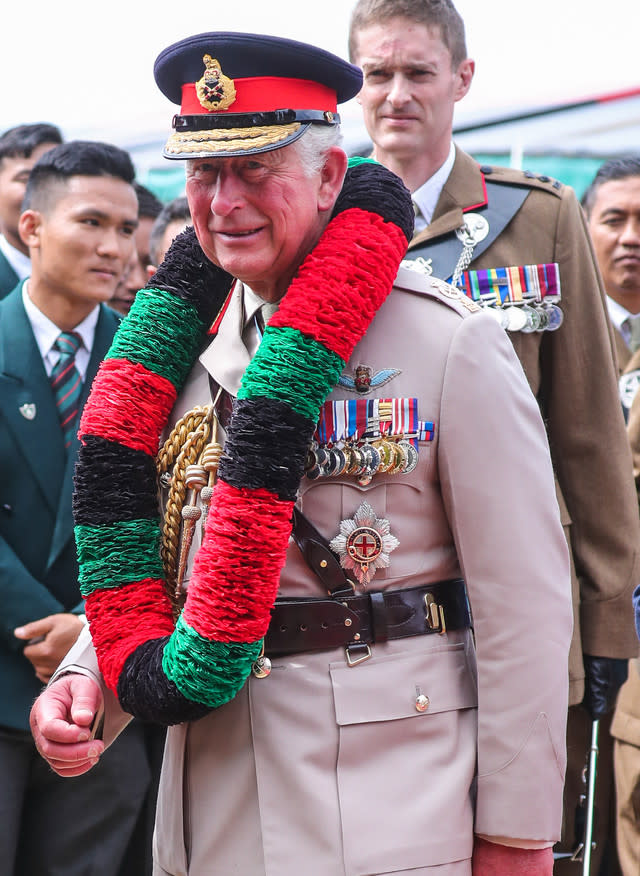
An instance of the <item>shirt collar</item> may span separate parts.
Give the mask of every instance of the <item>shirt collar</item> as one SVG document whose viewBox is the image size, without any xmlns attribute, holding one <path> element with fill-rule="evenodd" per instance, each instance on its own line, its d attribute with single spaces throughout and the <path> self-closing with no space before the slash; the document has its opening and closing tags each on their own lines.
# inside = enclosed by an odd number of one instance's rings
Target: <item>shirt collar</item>
<svg viewBox="0 0 640 876">
<path fill-rule="evenodd" d="M 427 227 L 431 220 L 441 193 L 455 162 L 455 146 L 451 141 L 449 153 L 445 161 L 435 173 L 417 189 L 412 194 L 412 198 L 419 208 L 421 213 L 416 218 L 415 232 L 420 231 Z"/>
<path fill-rule="evenodd" d="M 612 298 L 606 295 L 606 303 L 609 317 L 613 325 L 622 336 L 628 345 L 630 334 L 629 330 L 625 320 L 629 317 L 635 316 L 624 307 Z"/>
<path fill-rule="evenodd" d="M 28 279 L 22 285 L 22 298 L 26 313 L 30 323 L 43 360 L 51 351 L 54 343 L 62 331 L 33 303 L 28 293 Z M 89 355 L 92 350 L 97 322 L 99 315 L 99 304 L 72 330 L 82 337 L 83 346 Z"/>
</svg>

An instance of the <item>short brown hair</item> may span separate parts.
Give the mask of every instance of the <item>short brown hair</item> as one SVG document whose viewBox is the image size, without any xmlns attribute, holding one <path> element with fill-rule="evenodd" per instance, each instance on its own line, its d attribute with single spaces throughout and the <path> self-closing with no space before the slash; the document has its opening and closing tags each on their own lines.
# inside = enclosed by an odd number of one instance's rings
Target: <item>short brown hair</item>
<svg viewBox="0 0 640 876">
<path fill-rule="evenodd" d="M 467 56 L 464 24 L 460 15 L 450 0 L 358 0 L 352 13 L 349 32 L 349 50 L 350 60 L 354 63 L 357 56 L 357 34 L 367 26 L 398 17 L 403 17 L 429 28 L 438 28 L 442 41 L 450 53 L 454 70 Z"/>
</svg>

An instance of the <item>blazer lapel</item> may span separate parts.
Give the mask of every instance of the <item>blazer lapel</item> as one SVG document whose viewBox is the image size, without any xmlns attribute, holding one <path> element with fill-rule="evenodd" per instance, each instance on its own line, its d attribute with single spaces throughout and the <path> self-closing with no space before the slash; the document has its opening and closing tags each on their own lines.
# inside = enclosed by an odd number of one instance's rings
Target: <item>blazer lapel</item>
<svg viewBox="0 0 640 876">
<path fill-rule="evenodd" d="M 44 365 L 22 302 L 22 283 L 1 303 L 0 336 L 0 396 L 5 419 L 26 462 L 52 511 L 56 510 L 65 464 L 63 440 L 54 399 Z M 46 441 L 46 452 L 43 452 L 43 435 Z"/>
<path fill-rule="evenodd" d="M 48 564 L 49 568 L 73 535 L 73 513 L 72 504 L 74 484 L 73 478 L 80 442 L 75 435 L 66 457 L 66 464 L 62 486 L 59 493 L 56 522 L 52 539 Z M 80 415 L 84 407 L 100 364 L 108 350 L 120 320 L 113 311 L 102 305 L 96 328 L 91 355 L 84 382 L 80 403 Z"/>
</svg>

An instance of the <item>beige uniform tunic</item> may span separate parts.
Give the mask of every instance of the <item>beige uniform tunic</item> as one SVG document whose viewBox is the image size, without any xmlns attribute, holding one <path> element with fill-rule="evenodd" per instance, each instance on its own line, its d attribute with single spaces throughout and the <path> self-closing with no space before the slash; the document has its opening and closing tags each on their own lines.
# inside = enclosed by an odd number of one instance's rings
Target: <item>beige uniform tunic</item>
<svg viewBox="0 0 640 876">
<path fill-rule="evenodd" d="M 464 576 L 474 616 L 477 652 L 468 630 L 401 639 L 373 646 L 371 659 L 350 668 L 342 648 L 275 659 L 268 679 L 250 678 L 235 700 L 195 722 L 170 728 L 160 789 L 155 842 L 155 876 L 370 876 L 374 874 L 469 876 L 474 831 L 491 836 L 554 840 L 560 829 L 567 699 L 567 657 L 572 628 L 568 553 L 561 526 L 545 434 L 539 412 L 508 338 L 488 315 L 469 312 L 468 303 L 438 290 L 423 276 L 401 268 L 395 287 L 344 370 L 347 376 L 365 364 L 374 375 L 388 368 L 398 373 L 366 397 L 417 397 L 420 419 L 434 421 L 434 440 L 420 443 L 418 467 L 409 474 L 377 475 L 364 487 L 352 477 L 304 479 L 300 489 L 300 508 L 329 540 L 366 500 L 399 541 L 387 569 L 378 570 L 369 589 L 397 589 Z M 250 356 L 241 338 L 244 321 L 240 290 L 236 290 L 217 336 L 194 369 L 175 415 L 208 399 L 208 375 L 234 393 Z M 292 541 L 281 580 L 282 596 L 325 596 L 321 586 Z M 66 664 L 90 666 L 90 648 L 80 642 Z M 117 709 L 109 698 L 107 737 L 117 724 Z M 419 693 L 430 698 L 426 712 L 415 709 Z M 329 399 L 344 398 L 349 392 L 338 386 Z"/>
</svg>

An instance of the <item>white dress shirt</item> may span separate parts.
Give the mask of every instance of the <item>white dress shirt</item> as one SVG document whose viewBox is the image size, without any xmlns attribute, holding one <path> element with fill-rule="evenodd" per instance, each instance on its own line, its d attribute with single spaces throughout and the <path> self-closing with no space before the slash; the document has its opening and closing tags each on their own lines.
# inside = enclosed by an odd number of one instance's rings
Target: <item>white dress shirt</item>
<svg viewBox="0 0 640 876">
<path fill-rule="evenodd" d="M 61 331 L 33 302 L 28 295 L 28 280 L 23 283 L 22 292 L 23 304 L 41 354 L 47 375 L 50 376 L 53 369 L 59 358 L 60 354 L 53 346 Z M 75 365 L 83 381 L 85 379 L 95 335 L 95 331 L 99 315 L 99 304 L 89 313 L 89 315 L 72 330 L 82 338 L 82 344 L 75 355 Z"/>
</svg>

